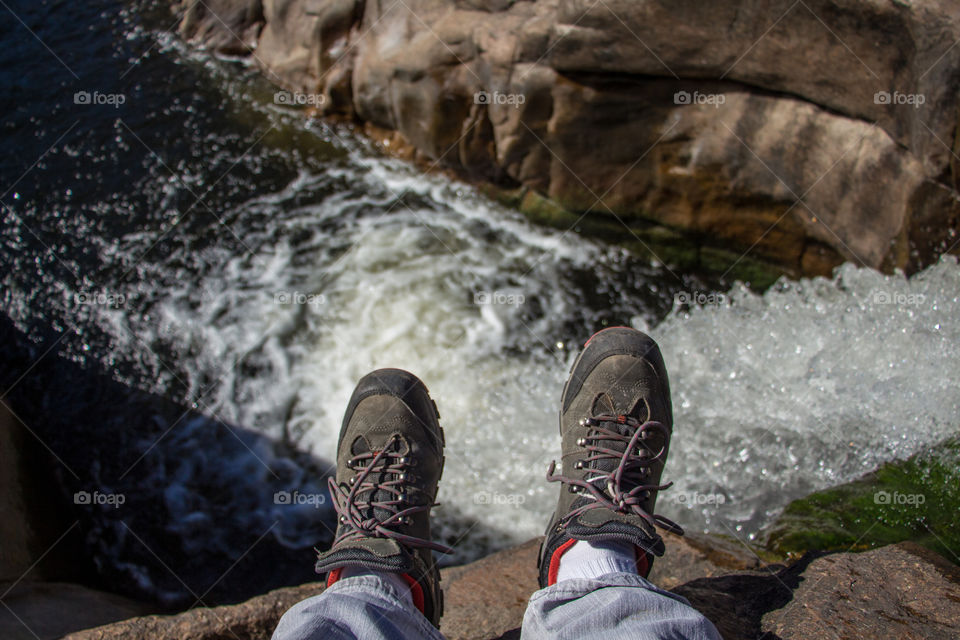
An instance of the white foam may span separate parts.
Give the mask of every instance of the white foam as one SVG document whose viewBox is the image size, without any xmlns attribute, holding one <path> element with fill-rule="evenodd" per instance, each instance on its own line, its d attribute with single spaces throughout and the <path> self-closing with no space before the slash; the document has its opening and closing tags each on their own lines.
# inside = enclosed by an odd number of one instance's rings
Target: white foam
<svg viewBox="0 0 960 640">
<path fill-rule="evenodd" d="M 356 166 L 319 175 L 303 172 L 283 190 L 253 199 L 232 217 L 252 255 L 238 255 L 223 247 L 202 258 L 214 267 L 175 280 L 149 307 L 150 318 L 121 317 L 146 344 L 162 342 L 175 351 L 190 389 L 224 420 L 282 439 L 325 460 L 333 460 L 342 413 L 356 380 L 374 368 L 390 366 L 411 370 L 427 382 L 440 408 L 449 444 L 437 527 L 448 543 L 462 539 L 454 561 L 542 533 L 559 488 L 543 481 L 547 464 L 558 456 L 557 403 L 574 350 L 605 310 L 586 306 L 590 283 L 606 283 L 608 300 L 634 313 L 633 323 L 659 340 L 672 378 L 677 431 L 665 478 L 677 484 L 662 495 L 659 510 L 688 528 L 751 535 L 794 496 L 854 478 L 886 460 L 905 456 L 948 435 L 960 419 L 957 388 L 960 341 L 956 324 L 960 271 L 954 259 L 946 259 L 910 280 L 845 265 L 836 278 L 784 283 L 759 296 L 737 287 L 719 305 L 679 309 L 657 324 L 639 292 L 665 291 L 669 274 L 641 274 L 621 253 L 575 236 L 535 227 L 462 185 L 436 177 L 421 177 L 397 162 L 372 159 L 354 150 Z M 297 197 L 345 178 L 350 186 L 316 204 L 296 205 Z M 276 532 L 280 539 L 302 543 L 293 521 Z M 476 305 L 485 293 L 523 304 Z M 308 304 L 281 304 L 277 296 L 301 294 Z M 175 491 L 170 502 L 190 502 Z M 144 352 L 135 340 L 124 348 Z"/>
</svg>

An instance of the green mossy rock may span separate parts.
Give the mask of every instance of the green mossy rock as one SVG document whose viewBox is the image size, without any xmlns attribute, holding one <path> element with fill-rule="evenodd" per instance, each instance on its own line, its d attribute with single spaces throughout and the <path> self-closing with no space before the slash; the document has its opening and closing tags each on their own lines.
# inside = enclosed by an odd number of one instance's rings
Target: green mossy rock
<svg viewBox="0 0 960 640">
<path fill-rule="evenodd" d="M 809 550 L 863 550 L 909 540 L 928 548 L 960 565 L 960 552 L 960 437 L 953 437 L 906 460 L 889 463 L 856 481 L 812 494 L 789 504 L 781 515 L 763 534 L 767 547 L 777 553 L 797 553 Z"/>
</svg>

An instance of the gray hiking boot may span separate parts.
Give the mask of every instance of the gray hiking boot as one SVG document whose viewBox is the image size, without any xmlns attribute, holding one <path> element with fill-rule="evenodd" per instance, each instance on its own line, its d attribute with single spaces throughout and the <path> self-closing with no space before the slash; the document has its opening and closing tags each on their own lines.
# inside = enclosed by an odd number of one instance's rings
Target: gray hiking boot
<svg viewBox="0 0 960 640">
<path fill-rule="evenodd" d="M 561 473 L 555 475 L 556 463 L 552 463 L 547 474 L 548 481 L 561 483 L 560 497 L 541 548 L 539 563 L 541 588 L 555 583 L 561 555 L 578 540 L 627 542 L 636 548 L 638 569 L 641 575 L 647 576 L 654 556 L 662 556 L 664 547 L 654 525 L 679 534 L 684 533 L 680 527 L 662 516 L 653 514 L 658 492 L 669 487 L 660 483 L 672 431 L 672 411 L 667 373 L 658 346 L 649 336 L 630 328 L 616 327 L 603 330 L 593 336 L 575 361 L 563 392 L 560 419 L 562 443 Z"/>
<path fill-rule="evenodd" d="M 414 375 L 398 369 L 381 369 L 369 374 L 360 380 L 348 404 L 338 443 L 336 478 L 329 481 L 330 491 L 338 518 L 338 526 L 332 549 L 319 555 L 315 568 L 318 573 L 329 573 L 328 586 L 339 580 L 342 568 L 351 565 L 373 570 L 401 574 L 410 585 L 414 603 L 434 625 L 438 625 L 443 607 L 439 573 L 431 551 L 451 552 L 448 548 L 431 540 L 429 513 L 435 502 L 443 465 L 444 438 L 437 409 L 424 384 Z"/>
</svg>

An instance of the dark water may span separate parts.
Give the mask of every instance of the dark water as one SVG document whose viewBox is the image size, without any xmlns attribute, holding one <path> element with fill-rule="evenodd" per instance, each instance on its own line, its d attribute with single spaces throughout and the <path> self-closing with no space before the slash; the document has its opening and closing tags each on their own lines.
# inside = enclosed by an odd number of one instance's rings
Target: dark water
<svg viewBox="0 0 960 640">
<path fill-rule="evenodd" d="M 269 527 L 276 520 L 257 506 L 288 485 L 320 487 L 322 480 L 303 477 L 319 463 L 204 411 L 195 401 L 213 380 L 199 380 L 191 391 L 178 361 L 184 357 L 162 339 L 142 343 L 128 324 L 112 327 L 138 344 L 133 348 L 118 348 L 118 338 L 91 319 L 97 309 L 127 307 L 133 316 L 148 324 L 153 294 L 205 270 L 219 269 L 210 247 L 240 255 L 246 251 L 241 239 L 225 231 L 224 218 L 235 204 L 288 183 L 300 170 L 343 155 L 319 136 L 271 125 L 242 105 L 246 95 L 228 96 L 199 64 L 185 63 L 165 45 L 164 32 L 174 26 L 174 16 L 159 3 L 91 2 L 12 2 L 0 11 L 3 132 L 0 175 L 3 209 L 0 260 L 3 277 L 2 310 L 17 326 L 5 321 L 5 396 L 52 451 L 51 473 L 59 479 L 64 496 L 47 499 L 64 512 L 64 523 L 78 522 L 79 547 L 91 556 L 102 586 L 139 596 L 184 604 L 239 599 L 263 588 L 310 579 L 308 543 L 282 540 L 284 528 L 324 544 L 328 510 L 285 515 L 289 525 Z M 73 504 L 72 496 L 79 491 L 125 496 L 123 506 Z M 169 479 L 191 469 L 191 499 L 169 494 Z M 163 445 L 180 440 L 196 459 L 160 453 Z M 166 505 L 193 500 L 178 515 L 171 514 Z M 258 90 L 251 73 L 250 91 Z"/>
</svg>

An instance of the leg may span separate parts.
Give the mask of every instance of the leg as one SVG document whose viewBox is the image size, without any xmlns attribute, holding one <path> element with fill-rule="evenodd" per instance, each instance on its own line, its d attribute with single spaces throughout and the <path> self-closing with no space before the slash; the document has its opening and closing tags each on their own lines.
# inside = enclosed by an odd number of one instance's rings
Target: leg
<svg viewBox="0 0 960 640">
<path fill-rule="evenodd" d="M 281 619 L 273 640 L 300 640 L 326 638 L 442 638 L 437 629 L 443 606 L 438 570 L 431 550 L 448 551 L 447 547 L 431 541 L 429 511 L 434 505 L 442 469 L 444 440 L 436 407 L 422 382 L 407 371 L 383 368 L 362 378 L 349 401 L 338 444 L 336 478 L 330 480 L 330 491 L 338 518 L 338 527 L 332 548 L 318 557 L 316 572 L 328 575 L 326 592 L 293 606 Z"/>
<path fill-rule="evenodd" d="M 273 635 L 273 640 L 336 640 L 358 638 L 374 640 L 392 640 L 400 638 L 421 638 L 439 640 L 443 637 L 414 605 L 407 584 L 396 585 L 387 575 L 370 574 L 340 579 L 322 594 L 302 601 L 285 613 Z"/>
<path fill-rule="evenodd" d="M 653 512 L 658 492 L 670 486 L 659 484 L 673 429 L 669 385 L 663 359 L 655 342 L 639 331 L 617 327 L 595 333 L 575 362 L 561 399 L 562 470 L 555 475 L 556 464 L 551 464 L 547 480 L 561 484 L 558 506 L 547 529 L 539 561 L 541 590 L 532 596 L 524 619 L 523 638 L 682 638 L 720 640 L 715 627 L 684 599 L 655 586 L 646 579 L 654 558 L 663 554 L 664 546 L 656 526 L 682 535 L 680 526 Z"/>
<path fill-rule="evenodd" d="M 690 606 L 684 598 L 658 588 L 637 574 L 621 573 L 609 573 L 590 580 L 581 578 L 565 580 L 535 593 L 530 600 L 524 617 L 521 638 L 525 640 L 552 639 L 556 640 L 598 638 L 609 640 L 628 638 L 635 640 L 656 640 L 672 638 L 691 640 L 720 640 L 720 636 L 711 622 Z"/>
</svg>

